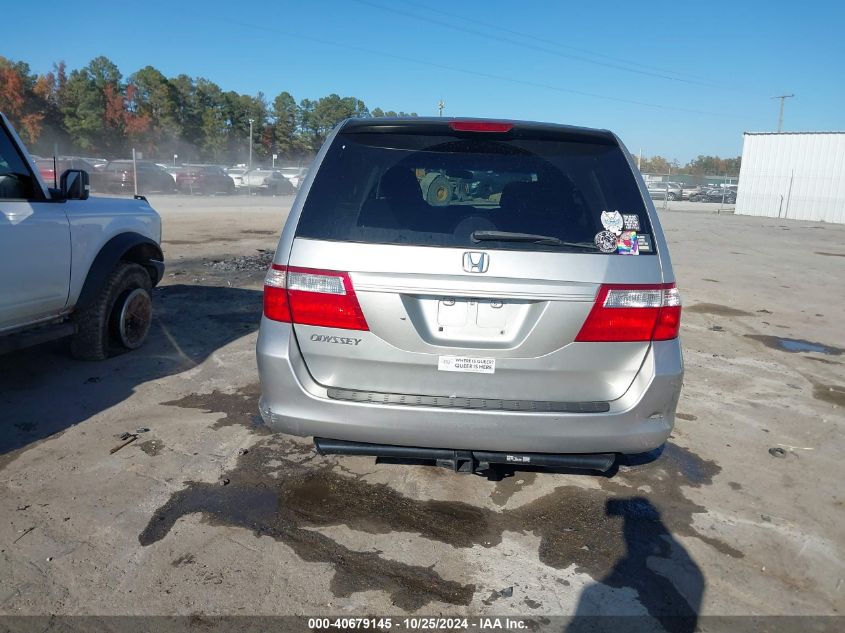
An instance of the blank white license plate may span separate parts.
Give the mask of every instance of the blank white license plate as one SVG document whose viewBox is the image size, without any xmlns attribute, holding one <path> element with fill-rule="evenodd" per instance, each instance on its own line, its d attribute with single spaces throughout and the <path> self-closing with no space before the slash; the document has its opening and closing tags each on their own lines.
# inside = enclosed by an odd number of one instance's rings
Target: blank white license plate
<svg viewBox="0 0 845 633">
<path fill-rule="evenodd" d="M 495 371 L 495 359 L 489 358 L 480 358 L 449 356 L 439 356 L 438 363 L 438 370 L 443 371 L 463 372 L 493 374 Z"/>
</svg>

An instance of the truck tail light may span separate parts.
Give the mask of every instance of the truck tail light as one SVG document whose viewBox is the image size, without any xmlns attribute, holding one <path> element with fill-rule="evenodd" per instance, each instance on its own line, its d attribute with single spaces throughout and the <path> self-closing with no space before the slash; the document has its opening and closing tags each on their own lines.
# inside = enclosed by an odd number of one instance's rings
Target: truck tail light
<svg viewBox="0 0 845 633">
<path fill-rule="evenodd" d="M 668 284 L 630 285 L 605 284 L 599 288 L 593 307 L 575 340 L 579 342 L 624 342 L 637 341 L 668 340 L 677 338 L 680 326 L 681 304 L 680 295 L 674 283 Z"/>
<path fill-rule="evenodd" d="M 264 315 L 269 319 L 297 324 L 366 331 L 369 329 L 359 304 L 349 275 L 345 272 L 284 266 L 273 264 L 266 275 L 264 287 Z"/>
</svg>

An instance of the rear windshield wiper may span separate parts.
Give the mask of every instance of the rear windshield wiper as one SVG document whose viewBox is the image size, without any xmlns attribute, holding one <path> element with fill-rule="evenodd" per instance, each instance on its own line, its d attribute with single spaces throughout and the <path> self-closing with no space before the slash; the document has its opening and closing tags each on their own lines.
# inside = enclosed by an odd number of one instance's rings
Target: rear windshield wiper
<svg viewBox="0 0 845 633">
<path fill-rule="evenodd" d="M 501 231 L 477 230 L 472 233 L 472 239 L 477 242 L 486 241 L 521 242 L 555 246 L 563 246 L 583 249 L 596 250 L 595 244 L 586 242 L 567 242 L 553 236 L 547 236 L 535 234 Z"/>
</svg>

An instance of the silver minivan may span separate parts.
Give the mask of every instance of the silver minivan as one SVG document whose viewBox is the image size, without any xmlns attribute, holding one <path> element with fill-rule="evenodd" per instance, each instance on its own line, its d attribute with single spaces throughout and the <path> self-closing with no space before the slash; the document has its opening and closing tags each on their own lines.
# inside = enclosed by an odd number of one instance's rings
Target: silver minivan
<svg viewBox="0 0 845 633">
<path fill-rule="evenodd" d="M 681 307 L 666 242 L 647 189 L 622 142 L 610 131 L 531 122 L 436 118 L 392 119 L 349 119 L 338 126 L 324 144 L 292 207 L 264 285 L 264 310 L 257 346 L 262 418 L 273 430 L 314 438 L 318 452 L 430 460 L 468 473 L 501 464 L 609 469 L 617 454 L 643 453 L 660 446 L 672 430 L 684 373 L 679 333 Z"/>
</svg>

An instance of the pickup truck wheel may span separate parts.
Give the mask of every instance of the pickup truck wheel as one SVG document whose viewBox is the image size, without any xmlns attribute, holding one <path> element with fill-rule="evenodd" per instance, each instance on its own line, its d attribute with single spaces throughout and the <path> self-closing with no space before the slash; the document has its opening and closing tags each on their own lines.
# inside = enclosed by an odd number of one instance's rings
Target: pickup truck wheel
<svg viewBox="0 0 845 633">
<path fill-rule="evenodd" d="M 143 267 L 137 264 L 121 262 L 115 267 L 94 303 L 74 314 L 73 318 L 77 325 L 77 334 L 71 338 L 71 352 L 74 357 L 86 360 L 102 360 L 122 349 L 136 349 L 144 343 L 150 328 L 152 317 L 151 281 L 149 275 Z"/>
</svg>

